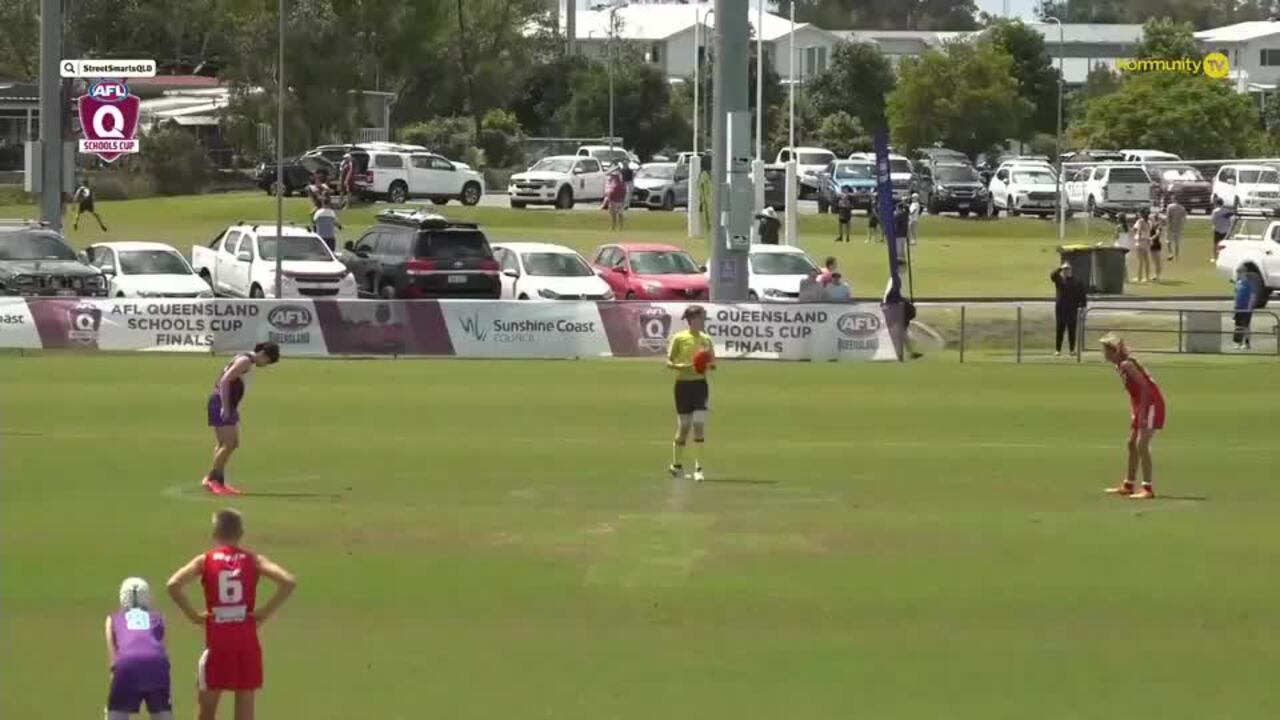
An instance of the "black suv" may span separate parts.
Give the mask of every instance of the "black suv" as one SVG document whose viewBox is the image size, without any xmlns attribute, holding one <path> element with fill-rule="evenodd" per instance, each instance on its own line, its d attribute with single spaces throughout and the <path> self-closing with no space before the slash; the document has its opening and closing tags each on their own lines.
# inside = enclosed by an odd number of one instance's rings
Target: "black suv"
<svg viewBox="0 0 1280 720">
<path fill-rule="evenodd" d="M 300 157 L 286 158 L 284 168 L 284 195 L 289 196 L 297 192 L 302 192 L 310 184 L 313 173 L 324 171 L 331 185 L 337 182 L 336 166 L 321 156 L 306 155 Z M 276 162 L 261 162 L 255 170 L 255 186 L 267 193 L 273 195 L 277 176 Z"/>
<path fill-rule="evenodd" d="M 45 225 L 36 223 L 0 221 L 0 295 L 101 297 L 107 294 L 106 282 L 100 271 L 81 262 L 76 253 L 58 233 Z"/>
<path fill-rule="evenodd" d="M 485 235 L 475 223 L 451 222 L 441 216 L 416 210 L 385 210 L 377 216 L 375 225 L 354 242 L 347 242 L 340 259 L 354 275 L 360 295 L 388 298 L 456 298 L 499 299 L 501 291 L 499 265 Z"/>
<path fill-rule="evenodd" d="M 986 215 L 988 203 L 987 191 L 977 171 L 968 164 L 940 162 L 921 168 L 919 183 L 920 200 L 930 214 L 945 212 L 957 212 L 964 218 L 972 212 L 980 216 Z"/>
</svg>

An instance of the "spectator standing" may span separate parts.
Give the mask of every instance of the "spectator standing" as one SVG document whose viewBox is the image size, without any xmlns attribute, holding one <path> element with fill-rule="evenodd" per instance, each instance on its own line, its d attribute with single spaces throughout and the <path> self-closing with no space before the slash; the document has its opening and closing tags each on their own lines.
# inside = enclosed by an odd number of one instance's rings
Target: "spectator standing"
<svg viewBox="0 0 1280 720">
<path fill-rule="evenodd" d="M 906 202 L 901 202 L 896 207 L 894 214 L 894 233 L 896 237 L 898 260 L 899 264 L 903 265 L 907 264 L 907 248 L 910 216 L 909 207 Z"/>
<path fill-rule="evenodd" d="M 882 306 L 885 311 L 887 321 L 892 323 L 896 322 L 897 330 L 900 334 L 903 349 L 913 360 L 924 356 L 915 350 L 911 339 L 909 330 L 910 324 L 916 317 L 916 309 L 913 303 L 902 296 L 900 288 L 896 287 L 892 276 L 888 282 L 882 301 Z"/>
<path fill-rule="evenodd" d="M 758 229 L 758 235 L 762 244 L 773 245 L 778 245 L 781 226 L 781 221 L 777 218 L 776 211 L 771 207 L 767 207 L 755 217 L 759 220 Z"/>
<path fill-rule="evenodd" d="M 606 180 L 604 207 L 610 214 L 611 230 L 616 231 L 624 228 L 624 215 L 627 189 L 621 171 L 615 168 L 608 176 Z"/>
<path fill-rule="evenodd" d="M 1139 218 L 1134 224 L 1132 233 L 1134 250 L 1137 261 L 1137 267 L 1134 282 L 1141 283 L 1150 281 L 1151 277 L 1150 259 L 1151 251 L 1151 234 L 1152 228 L 1149 210 L 1144 208 L 1139 213 Z"/>
<path fill-rule="evenodd" d="M 1234 211 L 1226 206 L 1220 197 L 1214 200 L 1215 207 L 1212 213 L 1211 218 L 1213 237 L 1211 262 L 1216 262 L 1218 254 L 1218 244 L 1227 237 L 1231 229 L 1234 218 Z"/>
<path fill-rule="evenodd" d="M 350 206 L 355 196 L 355 164 L 353 156 L 350 152 L 346 152 L 341 161 L 339 167 L 339 183 L 343 196 L 343 207 Z"/>
<path fill-rule="evenodd" d="M 834 302 L 848 302 L 852 300 L 852 291 L 851 287 L 843 278 L 841 272 L 836 272 L 831 275 L 831 280 L 825 289 L 825 297 L 827 301 Z"/>
<path fill-rule="evenodd" d="M 868 208 L 867 238 L 866 242 L 870 243 L 874 240 L 878 243 L 880 239 L 878 231 L 880 223 L 878 214 L 879 210 L 877 195 L 873 193 L 869 210 Z"/>
<path fill-rule="evenodd" d="M 1174 262 L 1180 255 L 1181 238 L 1187 215 L 1186 209 L 1177 201 L 1176 197 L 1172 197 L 1166 206 L 1164 211 L 1166 227 L 1165 239 L 1167 243 L 1168 253 L 1167 259 Z"/>
<path fill-rule="evenodd" d="M 1162 273 L 1162 262 L 1163 238 L 1166 227 L 1166 220 L 1158 207 L 1153 207 L 1150 214 L 1151 226 L 1150 260 L 1154 272 L 1153 281 L 1159 283 Z"/>
<path fill-rule="evenodd" d="M 712 166 L 710 153 L 704 153 L 700 159 L 700 170 L 698 182 L 699 207 L 704 233 L 709 234 L 711 229 L 711 211 L 712 187 L 713 183 L 711 175 Z"/>
<path fill-rule="evenodd" d="M 798 302 L 803 303 L 812 303 L 821 302 L 824 298 L 824 289 L 822 285 L 818 280 L 818 271 L 815 269 L 810 271 L 806 277 L 800 282 L 798 296 Z"/>
<path fill-rule="evenodd" d="M 624 203 L 625 207 L 629 209 L 631 205 L 634 186 L 635 171 L 630 161 L 628 160 L 621 163 L 620 167 L 622 179 L 625 185 L 625 196 Z"/>
<path fill-rule="evenodd" d="M 838 273 L 836 257 L 828 256 L 825 260 L 823 270 L 818 274 L 817 279 L 818 283 L 824 287 L 828 286 L 831 282 L 833 277 Z"/>
<path fill-rule="evenodd" d="M 851 242 L 850 227 L 851 223 L 854 199 L 852 188 L 847 185 L 842 187 L 836 205 L 838 216 L 838 234 L 835 242 Z"/>
<path fill-rule="evenodd" d="M 1234 305 L 1234 325 L 1233 340 L 1235 349 L 1249 349 L 1251 345 L 1251 321 L 1253 312 L 1258 306 L 1258 301 L 1260 294 L 1260 278 L 1243 268 L 1236 270 L 1235 282 Z"/>
<path fill-rule="evenodd" d="M 1068 346 L 1071 353 L 1076 351 L 1078 320 L 1082 309 L 1087 306 L 1087 290 L 1082 282 L 1074 277 L 1072 266 L 1065 261 L 1060 267 L 1052 272 L 1050 278 L 1055 286 L 1055 356 L 1060 356 L 1065 333 L 1068 340 Z"/>
<path fill-rule="evenodd" d="M 920 202 L 918 193 L 912 192 L 911 199 L 908 208 L 908 214 L 907 235 L 911 245 L 916 245 L 918 238 L 918 222 L 922 211 L 922 207 Z"/>
<path fill-rule="evenodd" d="M 322 199 L 322 205 L 313 214 L 312 220 L 313 230 L 328 246 L 331 251 L 336 249 L 338 243 L 337 230 L 341 228 L 336 212 L 332 209 L 332 201 L 328 196 Z"/>
</svg>

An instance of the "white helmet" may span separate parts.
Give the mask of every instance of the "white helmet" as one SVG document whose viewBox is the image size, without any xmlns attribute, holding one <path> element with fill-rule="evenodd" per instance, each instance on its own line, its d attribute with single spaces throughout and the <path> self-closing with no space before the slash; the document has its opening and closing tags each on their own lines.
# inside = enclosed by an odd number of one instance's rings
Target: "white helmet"
<svg viewBox="0 0 1280 720">
<path fill-rule="evenodd" d="M 124 609 L 149 609 L 151 596 L 149 585 L 144 579 L 136 577 L 125 578 L 120 587 L 119 594 L 120 605 Z"/>
</svg>

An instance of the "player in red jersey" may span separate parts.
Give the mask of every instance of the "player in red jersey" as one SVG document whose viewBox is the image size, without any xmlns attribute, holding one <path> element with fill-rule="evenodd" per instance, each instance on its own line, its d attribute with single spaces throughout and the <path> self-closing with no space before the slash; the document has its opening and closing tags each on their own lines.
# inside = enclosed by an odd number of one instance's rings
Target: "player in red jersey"
<svg viewBox="0 0 1280 720">
<path fill-rule="evenodd" d="M 189 620 L 205 627 L 205 647 L 198 664 L 198 720 L 215 720 L 222 691 L 235 692 L 235 720 L 254 720 L 254 692 L 263 685 L 262 654 L 256 630 L 275 613 L 296 588 L 296 581 L 289 572 L 264 557 L 242 548 L 243 520 L 237 511 L 228 509 L 217 512 L 213 519 L 214 548 L 197 556 L 175 573 L 168 582 L 169 595 Z M 200 578 L 204 593 L 206 611 L 198 614 L 184 592 L 186 584 Z M 277 586 L 277 591 L 263 607 L 257 608 L 257 588 L 259 577 L 270 578 Z"/>
<path fill-rule="evenodd" d="M 1150 445 L 1156 431 L 1163 429 L 1166 411 L 1164 398 L 1158 385 L 1140 362 L 1129 353 L 1122 338 L 1115 335 L 1106 335 L 1101 341 L 1106 360 L 1116 366 L 1130 398 L 1131 408 L 1131 426 L 1128 444 L 1128 459 L 1126 477 L 1119 487 L 1108 488 L 1107 492 L 1135 499 L 1151 499 L 1155 497 L 1152 481 L 1152 460 Z M 1143 480 L 1141 490 L 1135 491 L 1135 477 L 1140 464 Z"/>
</svg>

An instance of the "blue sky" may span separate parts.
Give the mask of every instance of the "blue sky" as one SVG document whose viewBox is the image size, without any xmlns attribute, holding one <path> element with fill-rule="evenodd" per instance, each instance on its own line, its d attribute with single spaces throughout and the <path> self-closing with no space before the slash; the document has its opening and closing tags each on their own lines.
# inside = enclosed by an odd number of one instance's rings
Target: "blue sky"
<svg viewBox="0 0 1280 720">
<path fill-rule="evenodd" d="M 1022 17 L 1025 21 L 1034 19 L 1034 9 L 1036 4 L 1036 0 L 1008 0 L 1011 14 Z M 978 9 L 994 14 L 1002 13 L 1004 0 L 977 0 Z"/>
</svg>

